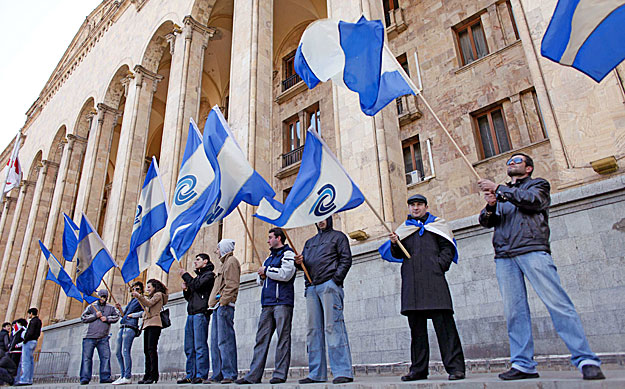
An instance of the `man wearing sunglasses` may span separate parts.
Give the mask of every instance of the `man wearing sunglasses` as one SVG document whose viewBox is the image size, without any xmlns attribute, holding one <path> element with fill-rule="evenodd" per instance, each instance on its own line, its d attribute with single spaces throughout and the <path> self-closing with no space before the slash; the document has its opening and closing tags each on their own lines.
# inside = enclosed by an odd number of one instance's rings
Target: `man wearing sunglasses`
<svg viewBox="0 0 625 389">
<path fill-rule="evenodd" d="M 534 352 L 530 313 L 525 282 L 525 277 L 548 309 L 555 329 L 572 354 L 571 361 L 582 373 L 584 379 L 591 380 L 604 379 L 599 358 L 591 351 L 580 319 L 571 300 L 563 288 L 550 253 L 548 215 L 550 200 L 550 183 L 543 178 L 531 178 L 534 168 L 532 157 L 518 152 L 507 161 L 507 174 L 512 180 L 503 186 L 486 179 L 479 180 L 478 185 L 488 203 L 479 216 L 480 224 L 487 228 L 494 228 L 493 241 L 495 252 L 496 274 L 504 305 L 504 312 L 507 323 L 511 356 L 511 369 L 498 375 L 501 380 L 515 380 L 539 377 L 534 359 Z"/>
</svg>

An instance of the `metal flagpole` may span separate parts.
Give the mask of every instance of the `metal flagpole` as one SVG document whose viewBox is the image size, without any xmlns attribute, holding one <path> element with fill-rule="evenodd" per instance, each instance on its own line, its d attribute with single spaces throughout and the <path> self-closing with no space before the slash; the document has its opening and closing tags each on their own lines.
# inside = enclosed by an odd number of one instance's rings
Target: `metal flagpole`
<svg viewBox="0 0 625 389">
<path fill-rule="evenodd" d="M 4 181 L 1 195 L 0 200 L 0 205 L 4 204 L 5 198 L 5 191 L 8 178 L 10 171 L 10 170 L 15 162 L 14 157 L 16 155 L 16 151 L 20 149 L 19 148 L 21 140 L 21 135 L 22 133 L 20 129 L 15 139 L 14 147 L 8 163 L 7 174 Z"/>
</svg>

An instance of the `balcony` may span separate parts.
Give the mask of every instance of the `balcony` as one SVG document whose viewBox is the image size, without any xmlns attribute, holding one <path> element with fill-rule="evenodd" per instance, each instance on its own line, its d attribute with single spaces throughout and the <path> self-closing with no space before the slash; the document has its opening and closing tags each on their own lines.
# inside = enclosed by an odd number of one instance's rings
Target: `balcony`
<svg viewBox="0 0 625 389">
<path fill-rule="evenodd" d="M 397 111 L 400 126 L 407 124 L 422 117 L 422 113 L 418 105 L 417 97 L 413 95 L 406 95 L 396 99 Z"/>
<path fill-rule="evenodd" d="M 285 168 L 298 162 L 301 161 L 303 152 L 304 146 L 300 146 L 302 147 L 297 148 L 282 155 L 282 168 Z"/>
<path fill-rule="evenodd" d="M 386 30 L 389 35 L 395 33 L 399 33 L 407 29 L 407 26 L 403 16 L 403 11 L 401 8 L 397 8 L 389 11 L 390 12 L 385 13 Z"/>
<path fill-rule="evenodd" d="M 283 80 L 282 83 L 282 92 L 284 92 L 294 86 L 299 82 L 302 81 L 302 80 L 299 75 L 296 73 Z"/>
</svg>

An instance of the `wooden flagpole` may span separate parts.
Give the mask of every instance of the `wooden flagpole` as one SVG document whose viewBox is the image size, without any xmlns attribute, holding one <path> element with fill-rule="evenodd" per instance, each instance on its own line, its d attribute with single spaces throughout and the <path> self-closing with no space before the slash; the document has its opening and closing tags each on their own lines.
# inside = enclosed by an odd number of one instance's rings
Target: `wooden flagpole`
<svg viewBox="0 0 625 389">
<path fill-rule="evenodd" d="M 364 198 L 365 202 L 389 233 L 393 233 L 393 232 L 384 221 L 377 211 L 375 209 L 371 204 L 365 196 Z M 409 259 L 411 258 L 410 254 L 408 252 L 401 242 L 401 241 L 398 240 L 398 245 L 406 257 Z"/>
<path fill-rule="evenodd" d="M 257 257 L 259 262 L 260 266 L 262 266 L 262 263 L 261 258 L 259 254 L 255 245 L 254 240 L 250 232 L 247 224 L 243 216 L 243 215 L 238 206 L 236 208 L 241 219 L 244 225 L 247 235 L 249 238 L 251 242 L 253 250 Z"/>
<path fill-rule="evenodd" d="M 298 255 L 299 255 L 291 239 L 286 230 L 287 229 L 282 229 L 291 247 L 297 256 Z M 301 266 L 304 272 L 306 277 L 311 284 L 312 284 L 312 280 L 304 263 L 302 262 Z"/>
<path fill-rule="evenodd" d="M 104 285 L 108 291 L 115 304 L 118 304 L 117 300 L 115 299 L 114 295 L 104 279 L 103 277 L 102 281 Z"/>
</svg>

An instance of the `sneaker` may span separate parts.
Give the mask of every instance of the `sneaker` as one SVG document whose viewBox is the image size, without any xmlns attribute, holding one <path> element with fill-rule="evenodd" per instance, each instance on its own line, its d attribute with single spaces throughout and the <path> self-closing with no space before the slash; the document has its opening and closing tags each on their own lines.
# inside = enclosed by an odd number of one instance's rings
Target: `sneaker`
<svg viewBox="0 0 625 389">
<path fill-rule="evenodd" d="M 353 382 L 353 378 L 349 377 L 337 377 L 333 379 L 332 383 L 335 384 L 340 384 Z"/>
<path fill-rule="evenodd" d="M 179 384 L 191 384 L 194 382 L 189 378 L 182 378 L 184 379 L 177 380 L 176 383 Z"/>
<path fill-rule="evenodd" d="M 129 378 L 121 377 L 120 378 L 113 382 L 112 384 L 115 385 L 120 385 L 131 384 L 132 382 L 133 381 Z"/>
<path fill-rule="evenodd" d="M 539 378 L 539 374 L 537 373 L 526 373 L 519 370 L 515 368 L 511 368 L 511 369 L 505 372 L 499 374 L 498 377 L 502 380 L 517 380 L 526 379 Z"/>
<path fill-rule="evenodd" d="M 455 372 L 451 374 L 449 374 L 448 380 L 452 381 L 455 380 L 461 380 L 465 378 L 465 373 L 463 372 Z"/>
<path fill-rule="evenodd" d="M 194 378 L 191 382 L 193 384 L 201 384 L 205 381 L 202 378 L 198 377 Z"/>
<path fill-rule="evenodd" d="M 593 365 L 584 365 L 582 368 L 583 379 L 586 380 L 601 380 L 605 379 L 605 377 L 601 370 L 599 366 Z"/>
<path fill-rule="evenodd" d="M 209 378 L 205 380 L 204 379 L 203 384 L 218 384 L 222 381 L 211 378 Z"/>
<path fill-rule="evenodd" d="M 325 381 L 320 381 L 312 380 L 311 378 L 307 377 L 303 379 L 298 380 L 299 384 L 308 384 L 324 382 Z"/>
<path fill-rule="evenodd" d="M 222 379 L 220 383 L 223 384 L 232 384 L 234 381 L 232 379 L 228 378 L 223 378 L 225 379 Z"/>
<path fill-rule="evenodd" d="M 283 379 L 274 377 L 269 380 L 270 384 L 278 384 L 285 383 L 286 381 L 286 379 Z"/>
<path fill-rule="evenodd" d="M 233 382 L 239 385 L 246 385 L 253 384 L 252 382 L 244 378 L 241 378 L 236 380 Z"/>
<path fill-rule="evenodd" d="M 19 383 L 16 383 L 12 386 L 32 386 L 32 383 L 31 383 L 17 382 Z"/>
</svg>

